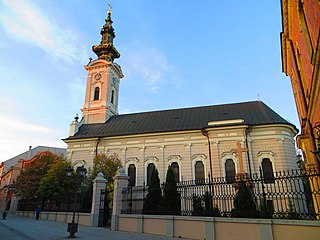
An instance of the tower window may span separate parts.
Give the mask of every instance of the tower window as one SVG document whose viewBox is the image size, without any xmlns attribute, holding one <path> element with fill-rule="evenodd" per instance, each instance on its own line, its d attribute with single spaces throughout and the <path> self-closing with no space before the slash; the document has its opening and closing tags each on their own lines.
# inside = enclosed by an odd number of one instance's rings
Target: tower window
<svg viewBox="0 0 320 240">
<path fill-rule="evenodd" d="M 99 99 L 100 88 L 98 87 L 96 87 L 94 93 L 94 101 L 96 100 L 100 100 Z"/>
<path fill-rule="evenodd" d="M 112 90 L 111 95 L 111 103 L 114 104 L 114 90 Z"/>
<path fill-rule="evenodd" d="M 236 171 L 235 170 L 235 164 L 232 159 L 227 159 L 225 163 L 226 182 L 229 183 L 233 183 L 235 180 Z"/>
</svg>

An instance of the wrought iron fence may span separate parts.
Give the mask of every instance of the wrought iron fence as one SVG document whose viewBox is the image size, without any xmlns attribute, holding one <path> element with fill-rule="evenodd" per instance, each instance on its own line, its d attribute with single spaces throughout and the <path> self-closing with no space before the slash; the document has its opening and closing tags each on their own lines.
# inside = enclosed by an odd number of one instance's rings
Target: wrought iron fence
<svg viewBox="0 0 320 240">
<path fill-rule="evenodd" d="M 71 198 L 67 200 L 56 201 L 52 201 L 48 200 L 44 201 L 40 199 L 36 198 L 32 199 L 20 199 L 18 203 L 18 210 L 21 211 L 33 211 L 38 207 L 36 206 L 41 206 L 41 210 L 43 211 L 58 212 L 72 212 L 74 209 L 78 212 L 87 212 L 87 213 L 91 212 L 92 198 L 92 193 L 87 196 L 82 196 L 77 199 L 76 203 L 75 204 L 74 199 Z"/>
<path fill-rule="evenodd" d="M 238 176 L 233 179 L 217 178 L 178 182 L 177 189 L 180 196 L 181 210 L 181 215 L 220 216 L 230 217 L 232 209 L 234 208 L 234 201 L 237 191 L 237 186 L 240 180 L 245 181 L 247 186 L 251 189 L 252 195 L 258 210 L 262 213 L 260 217 L 269 218 L 281 218 L 315 220 L 320 220 L 320 175 L 318 171 L 311 170 L 307 172 L 303 170 L 292 170 L 288 171 L 283 171 L 275 172 L 269 176 L 263 176 L 263 172 L 250 176 L 246 175 Z M 148 190 L 148 186 L 130 186 L 127 188 L 123 189 L 122 213 L 134 213 L 138 214 L 142 213 L 143 205 Z"/>
</svg>

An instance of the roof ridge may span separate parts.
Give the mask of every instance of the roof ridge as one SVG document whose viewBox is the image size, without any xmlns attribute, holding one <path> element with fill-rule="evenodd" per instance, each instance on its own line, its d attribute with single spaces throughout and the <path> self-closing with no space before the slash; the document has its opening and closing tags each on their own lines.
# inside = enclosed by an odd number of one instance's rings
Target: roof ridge
<svg viewBox="0 0 320 240">
<path fill-rule="evenodd" d="M 159 110 L 155 110 L 139 112 L 122 114 L 116 115 L 111 117 L 111 118 L 119 116 L 137 115 L 149 113 L 166 112 L 181 110 L 198 109 L 210 107 L 223 107 L 229 105 L 229 106 L 234 105 L 238 105 L 252 103 L 257 103 L 262 102 L 265 106 L 266 104 L 260 100 L 254 100 L 252 101 L 240 102 L 228 103 L 213 105 L 207 105 L 192 107 L 188 107 L 176 108 Z"/>
</svg>

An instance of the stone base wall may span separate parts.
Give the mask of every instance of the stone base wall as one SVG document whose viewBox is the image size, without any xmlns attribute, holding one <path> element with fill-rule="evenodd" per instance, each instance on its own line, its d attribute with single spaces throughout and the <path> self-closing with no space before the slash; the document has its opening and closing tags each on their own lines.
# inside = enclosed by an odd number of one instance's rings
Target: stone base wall
<svg viewBox="0 0 320 240">
<path fill-rule="evenodd" d="M 320 235 L 320 222 L 315 221 L 293 220 L 248 219 L 230 218 L 193 217 L 179 216 L 167 216 L 145 215 L 129 215 L 123 214 L 118 216 L 118 229 L 116 230 L 131 232 L 155 234 L 173 237 L 196 239 L 229 240 L 247 240 L 248 238 L 258 240 L 281 240 L 285 239 L 296 240 L 310 240 L 317 239 Z"/>
<path fill-rule="evenodd" d="M 40 213 L 40 220 L 47 220 L 61 222 L 67 223 L 71 223 L 73 214 L 72 212 L 46 212 L 44 211 Z M 81 225 L 91 226 L 91 214 L 89 213 L 76 213 L 75 218 L 75 222 L 79 223 Z M 17 211 L 16 210 L 15 215 L 25 216 L 28 217 L 35 218 L 35 211 Z"/>
</svg>

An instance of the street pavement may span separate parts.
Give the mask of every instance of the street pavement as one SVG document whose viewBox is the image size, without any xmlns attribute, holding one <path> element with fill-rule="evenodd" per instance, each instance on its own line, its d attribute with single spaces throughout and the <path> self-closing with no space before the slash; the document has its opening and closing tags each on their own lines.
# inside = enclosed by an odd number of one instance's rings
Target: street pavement
<svg viewBox="0 0 320 240">
<path fill-rule="evenodd" d="M 20 216 L 12 215 L 8 215 L 5 221 L 0 218 L 0 240 L 50 240 L 67 239 L 69 235 L 67 232 L 67 223 L 56 222 L 47 220 L 38 220 L 31 218 Z M 174 238 L 155 235 L 146 234 L 128 233 L 129 232 L 112 231 L 106 228 L 92 227 L 84 226 L 79 224 L 78 231 L 75 235 L 77 239 L 90 240 L 101 240 L 105 239 L 118 240 L 149 240 L 182 239 L 180 238 Z"/>
</svg>

